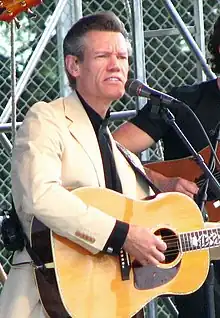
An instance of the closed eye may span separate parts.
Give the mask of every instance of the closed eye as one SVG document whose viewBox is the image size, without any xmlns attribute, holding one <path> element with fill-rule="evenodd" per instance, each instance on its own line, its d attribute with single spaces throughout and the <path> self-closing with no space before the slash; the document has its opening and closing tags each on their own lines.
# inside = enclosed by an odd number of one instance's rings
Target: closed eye
<svg viewBox="0 0 220 318">
<path fill-rule="evenodd" d="M 110 55 L 108 54 L 99 54 L 101 55 L 97 55 L 96 58 L 106 58 Z"/>
<path fill-rule="evenodd" d="M 126 56 L 118 56 L 118 58 L 123 60 L 123 59 L 127 60 L 129 58 Z"/>
</svg>

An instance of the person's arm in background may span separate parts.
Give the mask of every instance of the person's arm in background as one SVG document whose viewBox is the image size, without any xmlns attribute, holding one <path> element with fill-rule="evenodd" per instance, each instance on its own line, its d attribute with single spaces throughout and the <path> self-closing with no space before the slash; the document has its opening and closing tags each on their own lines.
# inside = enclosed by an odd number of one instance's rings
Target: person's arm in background
<svg viewBox="0 0 220 318">
<path fill-rule="evenodd" d="M 137 126 L 130 122 L 125 122 L 127 123 L 122 124 L 119 128 L 114 131 L 113 134 L 114 139 L 123 145 L 129 150 L 134 153 L 139 153 L 143 151 L 152 146 L 155 142 L 153 138 L 144 131 Z"/>
<path fill-rule="evenodd" d="M 141 152 L 152 146 L 155 142 L 159 140 L 164 130 L 165 126 L 160 122 L 155 121 L 146 119 L 146 128 L 147 129 L 143 130 L 136 125 L 131 122 L 127 122 L 123 124 L 113 132 L 114 139 L 123 145 L 132 152 L 137 153 Z M 145 169 L 146 173 L 153 183 L 163 192 L 167 192 L 174 191 L 181 192 L 191 197 L 191 198 L 198 192 L 198 188 L 196 184 L 183 178 L 175 177 L 170 178 L 163 175 L 150 169 Z M 141 116 L 142 122 L 143 124 L 143 116 L 144 118 L 148 106 L 145 106 L 143 110 L 133 119 L 135 124 Z M 150 136 L 146 131 L 149 126 L 149 130 L 154 137 Z"/>
<path fill-rule="evenodd" d="M 148 168 L 145 168 L 145 172 L 153 183 L 154 184 L 163 192 L 172 192 L 172 191 L 184 193 L 185 194 L 192 198 L 197 193 L 199 189 L 195 183 L 191 181 L 178 177 L 167 177 L 159 173 Z"/>
</svg>

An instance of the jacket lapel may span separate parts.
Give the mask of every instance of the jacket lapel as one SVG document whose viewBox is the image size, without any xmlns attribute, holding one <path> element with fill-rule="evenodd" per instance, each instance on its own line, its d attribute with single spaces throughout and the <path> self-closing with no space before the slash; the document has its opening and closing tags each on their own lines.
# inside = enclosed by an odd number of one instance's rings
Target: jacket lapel
<svg viewBox="0 0 220 318">
<path fill-rule="evenodd" d="M 87 114 L 77 96 L 74 91 L 70 96 L 64 98 L 64 107 L 65 115 L 68 121 L 68 127 L 70 132 L 75 139 L 79 142 L 91 161 L 96 171 L 98 180 L 101 187 L 105 187 L 105 181 L 103 168 L 101 156 L 99 147 L 96 136 L 91 123 L 87 115 Z M 112 136 L 109 130 L 110 138 L 112 145 L 113 155 L 115 159 L 116 166 L 120 180 L 122 185 L 123 193 L 133 197 L 136 192 L 136 178 L 135 174 L 133 170 L 121 153 L 117 148 Z"/>
<path fill-rule="evenodd" d="M 105 187 L 105 182 L 102 161 L 99 147 L 96 136 L 91 123 L 87 115 L 87 114 L 77 96 L 74 91 L 70 96 L 64 98 L 64 107 L 65 115 L 68 120 L 68 127 L 70 132 L 75 139 L 79 142 L 91 161 L 96 171 L 98 179 L 100 186 Z"/>
</svg>

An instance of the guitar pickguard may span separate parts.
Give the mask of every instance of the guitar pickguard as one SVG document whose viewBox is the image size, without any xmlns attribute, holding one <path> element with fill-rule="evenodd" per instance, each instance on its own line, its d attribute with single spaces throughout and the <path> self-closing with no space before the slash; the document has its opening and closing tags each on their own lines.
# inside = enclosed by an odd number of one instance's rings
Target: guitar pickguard
<svg viewBox="0 0 220 318">
<path fill-rule="evenodd" d="M 163 285 L 167 283 L 174 278 L 177 274 L 180 267 L 180 263 L 177 263 L 179 264 L 171 268 L 163 269 L 165 268 L 160 268 L 156 266 L 150 265 L 136 267 L 136 266 L 133 267 L 134 279 L 134 284 L 135 288 L 141 290 L 145 290 L 155 288 Z"/>
</svg>

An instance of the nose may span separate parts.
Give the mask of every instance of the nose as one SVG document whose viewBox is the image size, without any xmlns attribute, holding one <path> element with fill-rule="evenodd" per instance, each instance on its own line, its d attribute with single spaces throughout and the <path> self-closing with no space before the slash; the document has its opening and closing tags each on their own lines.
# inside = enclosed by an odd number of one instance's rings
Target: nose
<svg viewBox="0 0 220 318">
<path fill-rule="evenodd" d="M 120 70 L 118 57 L 115 55 L 111 55 L 109 59 L 108 68 L 109 70 L 114 71 L 118 71 Z"/>
</svg>

